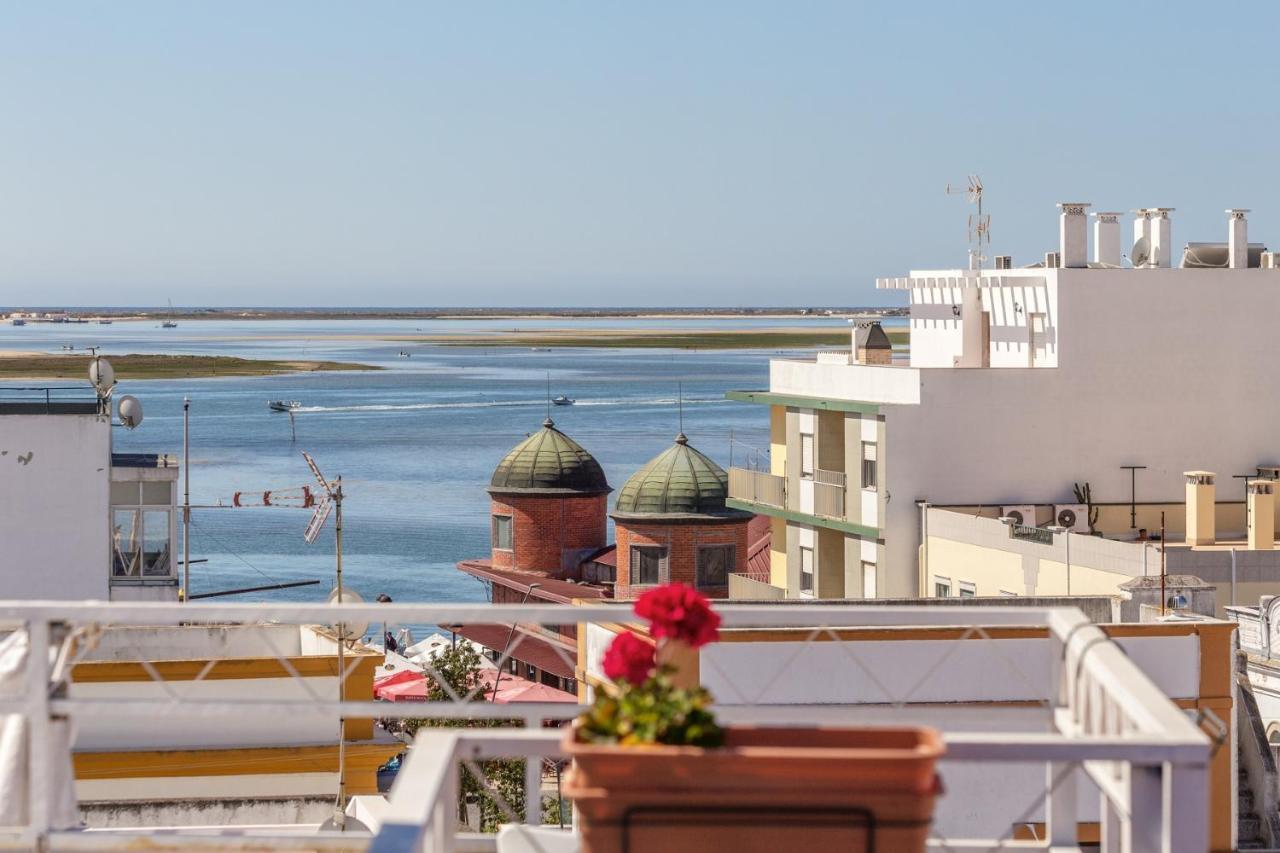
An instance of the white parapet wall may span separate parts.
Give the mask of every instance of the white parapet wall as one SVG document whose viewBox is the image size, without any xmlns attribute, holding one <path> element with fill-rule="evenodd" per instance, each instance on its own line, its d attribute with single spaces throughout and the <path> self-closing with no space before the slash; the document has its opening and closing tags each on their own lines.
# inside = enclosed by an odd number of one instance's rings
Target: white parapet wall
<svg viewBox="0 0 1280 853">
<path fill-rule="evenodd" d="M 910 367 L 787 360 L 772 360 L 770 364 L 770 391 L 775 394 L 800 396 L 831 400 L 850 400 L 874 404 L 894 404 L 911 405 L 920 403 L 920 372 Z"/>
</svg>

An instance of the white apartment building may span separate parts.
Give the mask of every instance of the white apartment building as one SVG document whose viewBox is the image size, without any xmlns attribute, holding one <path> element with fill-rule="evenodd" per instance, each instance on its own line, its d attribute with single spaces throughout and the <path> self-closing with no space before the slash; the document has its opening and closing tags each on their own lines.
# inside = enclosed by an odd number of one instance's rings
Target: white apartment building
<svg viewBox="0 0 1280 853">
<path fill-rule="evenodd" d="M 87 383 L 84 387 L 0 388 L 0 586 L 12 596 L 31 600 L 174 601 L 178 598 L 176 515 L 177 460 L 165 455 L 113 453 L 112 401 Z"/>
<path fill-rule="evenodd" d="M 919 572 L 924 506 L 996 507 L 1000 516 L 1031 506 L 1027 525 L 1054 524 L 1062 507 L 1082 515 L 1073 485 L 1090 483 L 1094 505 L 1184 504 L 1187 470 L 1249 474 L 1280 459 L 1280 396 L 1272 395 L 1274 347 L 1270 321 L 1280 314 L 1280 270 L 1263 245 L 1247 243 L 1245 210 L 1229 210 L 1226 243 L 1187 243 L 1175 267 L 1169 208 L 1142 209 L 1135 214 L 1133 261 L 1121 257 L 1120 213 L 1095 213 L 1092 257 L 1085 203 L 1060 204 L 1058 249 L 1029 267 L 1013 268 L 1008 257 L 997 257 L 994 269 L 913 270 L 906 277 L 877 280 L 877 288 L 903 292 L 910 306 L 909 353 L 879 364 L 856 339 L 850 352 L 822 353 L 812 360 L 779 359 L 771 362 L 769 391 L 731 392 L 729 397 L 771 406 L 771 455 L 769 471 L 731 471 L 731 506 L 774 517 L 771 587 L 790 596 L 853 597 L 967 594 L 952 584 L 944 592 Z"/>
</svg>

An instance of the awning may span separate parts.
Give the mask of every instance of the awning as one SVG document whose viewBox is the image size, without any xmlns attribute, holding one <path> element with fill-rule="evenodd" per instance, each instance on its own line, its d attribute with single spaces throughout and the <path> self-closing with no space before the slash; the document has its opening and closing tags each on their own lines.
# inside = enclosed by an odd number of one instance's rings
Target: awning
<svg viewBox="0 0 1280 853">
<path fill-rule="evenodd" d="M 507 647 L 507 639 L 511 637 L 510 657 L 562 678 L 575 678 L 576 649 L 534 636 L 518 628 L 512 635 L 511 625 L 472 624 L 457 627 L 457 634 L 484 647 L 502 653 Z"/>
</svg>

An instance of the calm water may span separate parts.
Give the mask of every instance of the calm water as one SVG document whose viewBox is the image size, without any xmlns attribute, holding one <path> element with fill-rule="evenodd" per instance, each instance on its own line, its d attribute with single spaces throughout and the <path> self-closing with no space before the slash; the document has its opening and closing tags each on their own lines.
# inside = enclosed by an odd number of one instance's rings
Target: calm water
<svg viewBox="0 0 1280 853">
<path fill-rule="evenodd" d="M 551 373 L 551 392 L 577 398 L 577 405 L 552 409 L 557 425 L 598 457 L 614 487 L 669 444 L 678 429 L 677 386 L 683 382 L 684 428 L 694 445 L 727 468 L 731 450 L 736 463 L 769 441 L 765 409 L 724 400 L 725 390 L 767 388 L 769 352 L 657 350 L 466 348 L 414 345 L 360 338 L 366 336 L 552 327 L 735 328 L 816 323 L 846 325 L 841 318 L 681 320 L 250 321 L 182 321 L 178 329 L 163 330 L 151 324 L 0 326 L 0 349 L 59 351 L 60 345 L 101 345 L 104 353 L 153 352 L 347 360 L 383 366 L 384 371 L 222 379 L 122 381 L 117 391 L 139 397 L 146 419 L 136 431 L 116 431 L 116 451 L 182 453 L 182 397 L 191 397 L 192 504 L 229 504 L 234 491 L 255 492 L 313 483 L 300 451 L 310 452 L 328 477 L 344 477 L 344 569 L 346 582 L 368 599 L 385 592 L 397 600 L 432 602 L 482 600 L 484 587 L 453 567 L 459 559 L 487 555 L 489 542 L 487 483 L 497 461 L 544 419 L 546 376 Z M 226 600 L 320 600 L 333 585 L 333 526 L 312 546 L 301 540 L 309 512 L 300 509 L 228 508 L 193 510 L 192 543 L 192 577 L 193 593 L 293 580 L 320 579 L 321 585 Z M 268 411 L 267 399 L 298 399 L 305 406 L 296 416 L 297 440 L 291 440 L 288 415 Z"/>
</svg>

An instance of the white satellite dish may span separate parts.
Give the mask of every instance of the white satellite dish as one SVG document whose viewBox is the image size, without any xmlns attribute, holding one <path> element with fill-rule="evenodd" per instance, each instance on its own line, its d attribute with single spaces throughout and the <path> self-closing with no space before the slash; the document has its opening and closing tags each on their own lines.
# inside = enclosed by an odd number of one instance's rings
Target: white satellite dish
<svg viewBox="0 0 1280 853">
<path fill-rule="evenodd" d="M 109 393 L 115 384 L 114 369 L 107 360 L 100 358 L 94 358 L 89 364 L 89 377 L 91 381 L 101 396 Z"/>
<path fill-rule="evenodd" d="M 128 429 L 135 429 L 143 421 L 143 410 L 142 405 L 138 399 L 130 395 L 126 395 L 120 399 L 118 406 L 118 416 L 120 423 Z"/>
<path fill-rule="evenodd" d="M 1151 246 L 1148 237 L 1140 237 L 1135 241 L 1130 254 L 1130 258 L 1132 265 L 1136 268 L 1144 266 L 1150 261 L 1151 255 Z"/>
<path fill-rule="evenodd" d="M 368 629 L 370 623 L 366 620 L 336 623 L 330 627 L 345 639 L 360 638 L 364 636 Z M 364 599 L 358 593 L 344 586 L 342 590 L 342 605 L 365 603 Z M 330 593 L 327 600 L 329 604 L 338 604 L 338 589 L 334 588 Z"/>
</svg>

